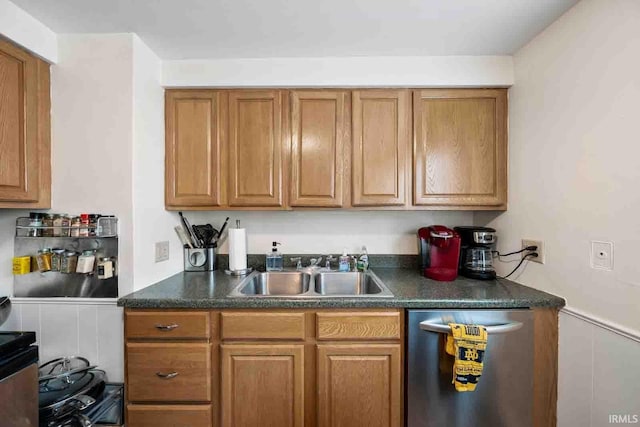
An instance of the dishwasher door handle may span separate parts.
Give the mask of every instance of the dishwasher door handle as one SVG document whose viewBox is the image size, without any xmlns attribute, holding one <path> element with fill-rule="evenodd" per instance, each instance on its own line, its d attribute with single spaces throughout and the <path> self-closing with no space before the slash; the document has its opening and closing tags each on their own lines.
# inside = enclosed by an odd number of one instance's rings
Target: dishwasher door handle
<svg viewBox="0 0 640 427">
<path fill-rule="evenodd" d="M 520 322 L 515 321 L 513 322 L 499 325 L 489 326 L 485 327 L 488 334 L 501 334 L 511 332 L 519 329 L 524 325 Z M 431 332 L 442 333 L 447 334 L 451 332 L 451 327 L 447 324 L 440 323 L 437 321 L 424 321 L 420 323 L 420 329 Z"/>
</svg>

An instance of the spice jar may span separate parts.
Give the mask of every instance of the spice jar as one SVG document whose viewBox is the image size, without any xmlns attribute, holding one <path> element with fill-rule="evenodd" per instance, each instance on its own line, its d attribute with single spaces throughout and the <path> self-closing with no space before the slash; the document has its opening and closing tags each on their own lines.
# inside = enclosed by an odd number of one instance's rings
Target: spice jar
<svg viewBox="0 0 640 427">
<path fill-rule="evenodd" d="M 96 236 L 97 234 L 98 218 L 101 216 L 97 214 L 90 214 L 89 217 L 89 227 L 88 232 L 89 236 Z"/>
<path fill-rule="evenodd" d="M 30 212 L 30 219 L 29 226 L 34 227 L 29 229 L 29 237 L 38 237 L 42 236 L 42 229 L 40 228 L 43 224 L 42 221 L 44 214 L 37 212 Z"/>
<path fill-rule="evenodd" d="M 43 220 L 43 225 L 42 236 L 45 237 L 53 237 L 54 234 L 53 223 L 54 218 L 52 214 L 46 214 Z"/>
<path fill-rule="evenodd" d="M 110 278 L 114 276 L 113 263 L 109 257 L 104 257 L 99 260 L 97 267 L 98 278 L 103 280 Z"/>
<path fill-rule="evenodd" d="M 80 217 L 80 225 L 79 236 L 82 237 L 88 237 L 89 235 L 89 214 L 81 214 Z"/>
<path fill-rule="evenodd" d="M 51 266 L 51 270 L 54 271 L 61 271 L 62 259 L 63 261 L 65 250 L 63 249 L 57 248 L 52 249 Z"/>
<path fill-rule="evenodd" d="M 53 236 L 56 237 L 62 236 L 62 216 L 58 214 L 54 214 L 53 217 Z"/>
<path fill-rule="evenodd" d="M 75 272 L 77 267 L 78 256 L 76 252 L 72 251 L 65 252 L 61 262 L 60 271 L 62 273 L 70 274 Z"/>
<path fill-rule="evenodd" d="M 51 270 L 51 266 L 52 254 L 50 249 L 46 248 L 45 249 L 39 250 L 36 259 L 37 261 L 38 271 L 42 272 L 46 272 Z"/>
<path fill-rule="evenodd" d="M 81 256 L 78 257 L 78 260 L 76 270 L 77 273 L 93 273 L 94 269 L 95 259 L 95 254 L 93 250 L 84 250 Z"/>
<path fill-rule="evenodd" d="M 70 236 L 73 237 L 78 237 L 80 236 L 81 218 L 76 216 L 71 218 L 70 225 L 71 229 L 70 230 Z"/>
<path fill-rule="evenodd" d="M 62 214 L 61 217 L 61 222 L 62 226 L 61 231 L 61 236 L 65 237 L 69 237 L 70 235 L 71 217 L 67 214 Z"/>
</svg>

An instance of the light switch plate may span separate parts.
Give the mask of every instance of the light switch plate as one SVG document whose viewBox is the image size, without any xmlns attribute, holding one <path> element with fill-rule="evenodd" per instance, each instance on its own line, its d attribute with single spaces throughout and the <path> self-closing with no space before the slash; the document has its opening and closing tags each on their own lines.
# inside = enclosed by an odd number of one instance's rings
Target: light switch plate
<svg viewBox="0 0 640 427">
<path fill-rule="evenodd" d="M 613 270 L 613 248 L 614 250 L 613 242 L 599 241 L 591 241 L 591 254 L 590 259 L 592 268 L 596 269 L 609 270 Z"/>
<path fill-rule="evenodd" d="M 169 248 L 170 246 L 169 241 L 164 241 L 160 242 L 156 242 L 155 245 L 155 263 L 165 261 L 169 259 Z"/>
</svg>

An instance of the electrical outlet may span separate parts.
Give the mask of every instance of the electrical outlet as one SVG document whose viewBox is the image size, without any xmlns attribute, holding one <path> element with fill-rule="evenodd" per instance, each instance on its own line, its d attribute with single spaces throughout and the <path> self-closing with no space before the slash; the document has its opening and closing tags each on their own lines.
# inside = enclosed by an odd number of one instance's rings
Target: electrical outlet
<svg viewBox="0 0 640 427">
<path fill-rule="evenodd" d="M 595 241 L 591 241 L 591 267 L 595 269 L 609 270 L 613 269 L 613 242 Z"/>
<path fill-rule="evenodd" d="M 522 244 L 521 248 L 523 249 L 529 246 L 537 246 L 537 249 L 534 251 L 529 251 L 529 250 L 522 252 L 522 257 L 526 256 L 527 254 L 535 252 L 538 253 L 538 257 L 527 257 L 528 261 L 544 264 L 545 262 L 545 254 L 544 241 L 538 240 L 522 239 Z"/>
<path fill-rule="evenodd" d="M 155 263 L 165 261 L 169 259 L 169 248 L 170 246 L 169 241 L 164 241 L 160 242 L 156 242 L 155 245 Z"/>
</svg>

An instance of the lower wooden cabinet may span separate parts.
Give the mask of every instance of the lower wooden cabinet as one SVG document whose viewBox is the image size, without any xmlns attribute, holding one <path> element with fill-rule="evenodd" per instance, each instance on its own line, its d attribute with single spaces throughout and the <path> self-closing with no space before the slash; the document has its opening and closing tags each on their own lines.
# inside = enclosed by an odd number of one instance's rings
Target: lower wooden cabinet
<svg viewBox="0 0 640 427">
<path fill-rule="evenodd" d="M 402 421 L 402 371 L 401 344 L 322 344 L 317 346 L 318 427 L 347 427 L 356 426 L 381 427 L 399 427 Z"/>
<path fill-rule="evenodd" d="M 136 427 L 210 427 L 212 424 L 212 412 L 211 405 L 128 405 L 127 410 L 128 416 L 126 425 Z"/>
<path fill-rule="evenodd" d="M 253 427 L 257 426 L 288 427 L 304 427 L 304 345 L 252 344 L 221 345 L 221 395 L 222 425 L 230 427 Z"/>
</svg>

